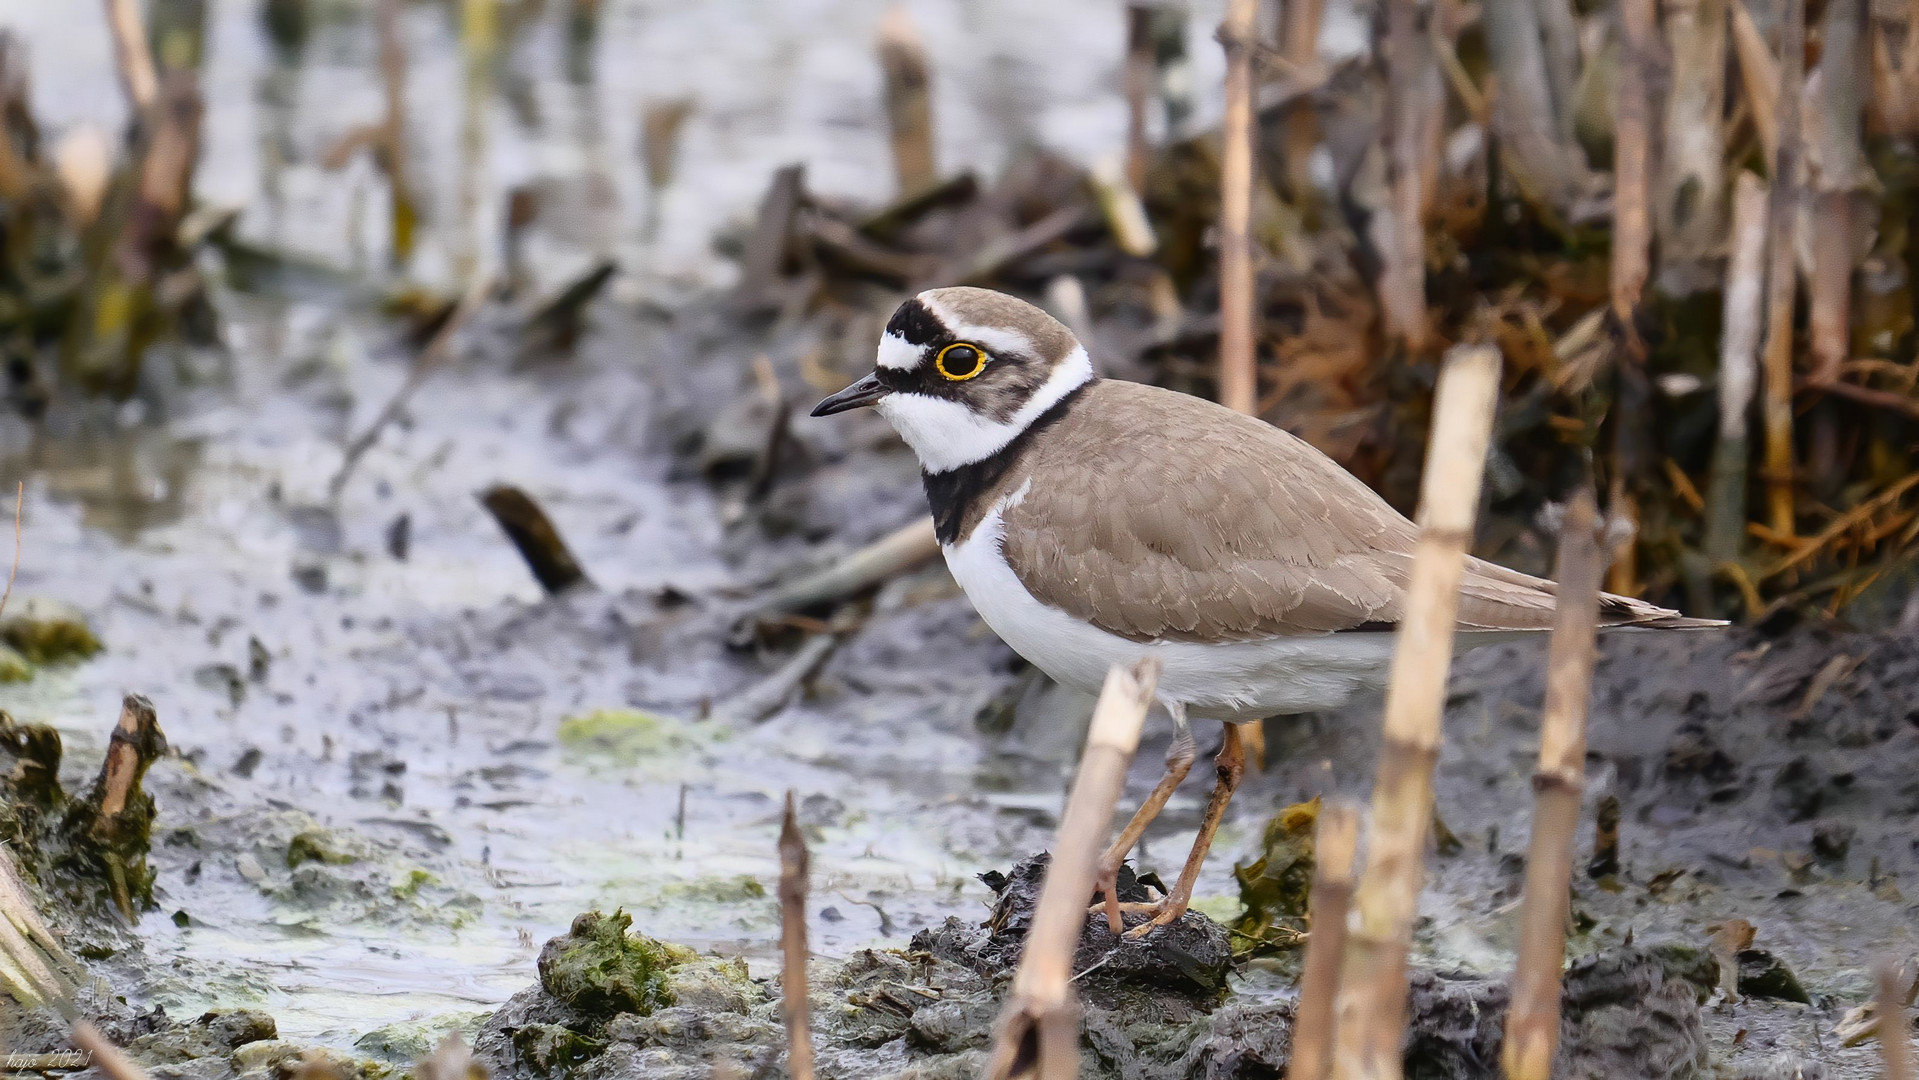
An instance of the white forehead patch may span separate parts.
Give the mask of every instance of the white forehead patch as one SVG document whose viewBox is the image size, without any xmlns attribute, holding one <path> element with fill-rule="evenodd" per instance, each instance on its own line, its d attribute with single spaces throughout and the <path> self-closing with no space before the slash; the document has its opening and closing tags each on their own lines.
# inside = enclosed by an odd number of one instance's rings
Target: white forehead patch
<svg viewBox="0 0 1919 1080">
<path fill-rule="evenodd" d="M 900 370 L 909 370 L 919 365 L 922 355 L 922 347 L 913 345 L 901 337 L 889 331 L 882 336 L 877 351 L 876 363 L 878 367 Z"/>
<path fill-rule="evenodd" d="M 956 400 L 908 392 L 894 392 L 877 401 L 876 408 L 912 448 L 926 473 L 942 473 L 988 458 L 1006 446 L 1042 414 L 1073 390 L 1094 378 L 1089 357 L 1083 348 L 1077 348 L 1055 368 L 1050 377 L 1010 419 L 1001 423 Z"/>
</svg>

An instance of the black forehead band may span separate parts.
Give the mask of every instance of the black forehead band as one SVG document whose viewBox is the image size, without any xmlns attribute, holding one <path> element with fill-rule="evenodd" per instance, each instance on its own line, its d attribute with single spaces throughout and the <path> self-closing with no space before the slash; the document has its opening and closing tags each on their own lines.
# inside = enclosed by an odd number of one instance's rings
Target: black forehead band
<svg viewBox="0 0 1919 1080">
<path fill-rule="evenodd" d="M 913 345 L 924 347 L 949 335 L 948 330 L 917 297 L 902 304 L 892 316 L 886 328 L 887 333 L 898 337 Z"/>
</svg>

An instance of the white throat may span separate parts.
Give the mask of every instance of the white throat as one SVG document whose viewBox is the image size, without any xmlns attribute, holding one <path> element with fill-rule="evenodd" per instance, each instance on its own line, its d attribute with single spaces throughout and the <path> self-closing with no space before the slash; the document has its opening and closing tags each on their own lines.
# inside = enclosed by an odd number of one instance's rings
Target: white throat
<svg viewBox="0 0 1919 1080">
<path fill-rule="evenodd" d="M 877 401 L 876 407 L 915 452 L 926 473 L 942 473 L 989 458 L 1009 444 L 1042 414 L 1095 376 L 1089 357 L 1082 346 L 1078 346 L 1057 366 L 1049 378 L 1011 418 L 1001 423 L 956 401 L 914 393 L 894 392 Z"/>
</svg>

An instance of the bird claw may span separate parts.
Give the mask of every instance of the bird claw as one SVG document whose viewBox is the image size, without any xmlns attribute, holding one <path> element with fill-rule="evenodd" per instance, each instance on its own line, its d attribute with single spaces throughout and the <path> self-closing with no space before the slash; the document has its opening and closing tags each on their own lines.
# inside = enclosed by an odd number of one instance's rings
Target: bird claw
<svg viewBox="0 0 1919 1080">
<path fill-rule="evenodd" d="M 1187 903 L 1168 897 L 1151 904 L 1132 905 L 1135 909 L 1153 912 L 1152 917 L 1139 925 L 1128 930 L 1122 935 L 1125 939 L 1138 940 L 1147 937 L 1154 929 L 1179 921 L 1189 908 Z"/>
</svg>

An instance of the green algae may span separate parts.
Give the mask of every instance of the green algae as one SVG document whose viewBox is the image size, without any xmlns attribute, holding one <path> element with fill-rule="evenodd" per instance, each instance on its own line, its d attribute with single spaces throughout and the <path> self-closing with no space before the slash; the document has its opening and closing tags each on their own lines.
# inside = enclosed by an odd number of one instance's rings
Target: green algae
<svg viewBox="0 0 1919 1080">
<path fill-rule="evenodd" d="M 18 652 L 28 662 L 38 665 L 88 659 L 104 647 L 90 629 L 81 613 L 69 605 L 42 598 L 30 598 L 21 601 L 0 620 L 0 640 Z"/>
<path fill-rule="evenodd" d="M 645 1015 L 676 1002 L 667 976 L 670 970 L 697 958 L 693 950 L 628 932 L 633 920 L 621 909 L 609 915 L 591 911 L 576 917 L 567 935 L 548 941 L 537 963 L 541 986 L 556 999 L 590 1016 L 609 1016 L 622 1013 Z"/>
<path fill-rule="evenodd" d="M 288 843 L 285 860 L 288 869 L 296 868 L 307 862 L 316 862 L 327 865 L 349 865 L 361 861 L 365 854 L 363 841 L 356 843 L 357 838 L 346 837 L 333 830 L 317 827 L 304 830 L 294 836 Z"/>
<path fill-rule="evenodd" d="M 1298 942 L 1298 932 L 1305 930 L 1309 895 L 1315 863 L 1314 838 L 1321 802 L 1317 799 L 1284 807 L 1268 821 L 1262 837 L 1260 857 L 1251 863 L 1233 867 L 1240 888 L 1241 916 L 1231 925 L 1236 953 L 1266 952 Z"/>
<path fill-rule="evenodd" d="M 571 751 L 603 756 L 624 764 L 637 764 L 644 760 L 685 753 L 697 749 L 701 743 L 688 729 L 689 725 L 674 718 L 635 709 L 600 709 L 581 715 L 564 718 L 558 728 L 557 737 L 562 746 Z"/>
</svg>

